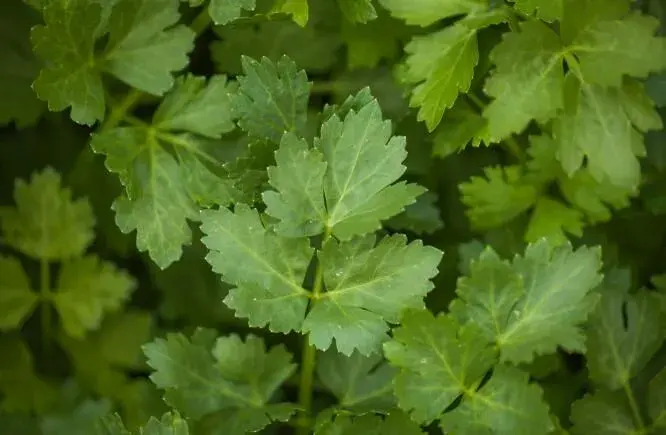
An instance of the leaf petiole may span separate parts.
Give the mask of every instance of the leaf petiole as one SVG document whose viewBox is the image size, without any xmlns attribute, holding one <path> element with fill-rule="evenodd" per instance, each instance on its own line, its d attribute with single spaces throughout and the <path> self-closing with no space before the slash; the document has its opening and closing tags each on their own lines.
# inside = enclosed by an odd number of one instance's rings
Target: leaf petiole
<svg viewBox="0 0 666 435">
<path fill-rule="evenodd" d="M 40 261 L 40 295 L 42 302 L 40 308 L 41 331 L 42 349 L 46 357 L 50 356 L 52 347 L 51 334 L 51 323 L 52 325 L 51 312 L 52 308 L 49 302 L 51 296 L 50 279 L 50 266 L 48 260 L 42 258 Z"/>
<path fill-rule="evenodd" d="M 636 424 L 640 429 L 641 431 L 645 429 L 645 424 L 642 417 L 635 397 L 628 380 L 623 383 L 623 389 L 625 393 L 633 416 Z"/>
<path fill-rule="evenodd" d="M 299 389 L 299 404 L 301 412 L 298 424 L 298 433 L 301 435 L 307 435 L 309 432 L 309 419 L 311 411 L 315 369 L 316 365 L 316 350 L 314 346 L 309 343 L 309 334 L 304 337 L 304 344 L 301 365 L 301 375 Z M 315 272 L 315 278 L 312 293 L 312 300 L 318 299 L 323 287 L 323 268 L 321 262 L 318 260 Z M 331 237 L 331 229 L 327 226 L 322 242 L 322 246 Z"/>
</svg>

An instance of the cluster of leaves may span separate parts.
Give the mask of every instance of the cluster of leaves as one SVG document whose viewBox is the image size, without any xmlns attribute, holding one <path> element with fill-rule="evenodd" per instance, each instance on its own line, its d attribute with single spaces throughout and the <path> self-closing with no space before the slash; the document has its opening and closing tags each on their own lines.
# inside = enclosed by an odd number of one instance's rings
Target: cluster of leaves
<svg viewBox="0 0 666 435">
<path fill-rule="evenodd" d="M 483 230 L 499 227 L 527 210 L 532 214 L 524 237 L 528 242 L 549 236 L 563 242 L 566 232 L 580 238 L 584 225 L 610 220 L 610 208 L 625 208 L 641 183 L 640 158 L 647 154 L 641 133 L 662 128 L 662 121 L 640 79 L 666 68 L 666 40 L 655 35 L 660 20 L 632 9 L 629 0 L 567 0 L 552 2 L 516 1 L 514 6 L 504 5 L 489 9 L 480 1 L 443 6 L 437 15 L 427 6 L 408 8 L 400 0 L 387 0 L 383 3 L 395 16 L 415 25 L 427 26 L 440 19 L 465 14 L 452 24 L 432 33 L 415 36 L 405 47 L 407 55 L 402 66 L 401 80 L 412 85 L 410 105 L 418 108 L 418 116 L 435 135 L 435 154 L 445 156 L 464 148 L 470 143 L 475 145 L 507 142 L 520 161 L 518 165 L 492 166 L 460 187 L 473 227 Z M 493 33 L 486 28 L 506 22 L 510 28 L 490 50 L 483 65 L 481 46 L 484 36 Z M 514 134 L 531 133 L 526 153 L 517 145 Z M 555 183 L 564 200 L 550 194 L 549 187 Z"/>
<path fill-rule="evenodd" d="M 564 435 L 657 434 L 666 432 L 666 171 L 663 107 L 666 102 L 666 6 L 662 1 L 592 0 L 4 0 L 0 6 L 0 215 L 0 431 L 19 435 L 240 434 L 426 434 Z"/>
<path fill-rule="evenodd" d="M 41 374 L 27 340 L 17 333 L 25 324 L 31 325 L 34 311 L 41 310 L 39 324 L 41 341 L 38 351 L 38 360 L 44 361 L 54 357 L 54 343 L 66 352 L 80 381 L 101 396 L 132 406 L 130 397 L 149 385 L 144 381 L 134 382 L 125 375 L 125 370 L 141 366 L 140 345 L 151 336 L 152 320 L 149 313 L 123 308 L 137 287 L 137 280 L 125 271 L 87 251 L 94 238 L 95 217 L 88 199 L 73 199 L 71 190 L 61 186 L 61 176 L 50 167 L 34 174 L 29 182 L 18 179 L 14 189 L 15 205 L 0 208 L 0 225 L 4 245 L 15 253 L 0 256 L 0 322 L 3 357 L 0 367 L 0 389 L 3 409 L 14 412 L 38 413 L 51 412 L 59 399 L 59 385 L 55 380 Z M 37 284 L 34 288 L 27 270 L 34 270 Z M 52 319 L 52 312 L 58 313 L 57 321 Z M 54 267 L 58 276 L 52 277 Z"/>
</svg>

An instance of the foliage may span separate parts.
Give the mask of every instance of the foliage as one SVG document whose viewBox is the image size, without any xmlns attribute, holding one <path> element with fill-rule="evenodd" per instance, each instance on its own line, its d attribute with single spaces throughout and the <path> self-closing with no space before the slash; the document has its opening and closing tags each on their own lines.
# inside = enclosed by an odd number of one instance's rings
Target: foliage
<svg viewBox="0 0 666 435">
<path fill-rule="evenodd" d="M 0 3 L 0 394 L 0 432 L 10 434 L 189 435 L 294 434 L 646 435 L 666 433 L 666 136 L 663 123 L 666 100 L 666 3 L 659 0 L 7 0 Z"/>
</svg>

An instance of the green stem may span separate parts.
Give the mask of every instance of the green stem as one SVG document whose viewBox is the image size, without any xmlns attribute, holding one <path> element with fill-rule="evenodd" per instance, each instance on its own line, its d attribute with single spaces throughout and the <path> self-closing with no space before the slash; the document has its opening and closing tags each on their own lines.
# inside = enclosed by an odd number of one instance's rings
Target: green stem
<svg viewBox="0 0 666 435">
<path fill-rule="evenodd" d="M 517 141 L 514 136 L 510 136 L 504 140 L 503 143 L 505 147 L 515 158 L 521 162 L 525 162 L 526 158 L 525 154 Z"/>
<path fill-rule="evenodd" d="M 201 35 L 208 27 L 211 23 L 210 15 L 206 6 L 200 12 L 194 19 L 190 25 L 190 29 L 195 32 L 197 36 Z"/>
<path fill-rule="evenodd" d="M 630 385 L 629 385 L 628 381 L 623 383 L 623 388 L 628 400 L 630 408 L 632 412 L 635 422 L 639 428 L 641 432 L 639 433 L 644 433 L 645 425 L 642 417 L 636 400 Z"/>
<path fill-rule="evenodd" d="M 50 285 L 50 266 L 48 260 L 44 259 L 40 259 L 40 286 L 41 308 L 40 306 L 41 321 L 42 349 L 46 357 L 51 356 L 51 310 L 52 310 L 50 298 L 50 294 L 51 290 Z"/>
<path fill-rule="evenodd" d="M 465 96 L 476 106 L 478 110 L 482 112 L 485 109 L 486 105 L 479 97 L 472 93 L 465 94 Z"/>
<path fill-rule="evenodd" d="M 298 433 L 301 435 L 307 435 L 310 431 L 310 417 L 312 402 L 314 377 L 316 362 L 316 349 L 310 344 L 307 336 L 305 337 L 301 365 L 301 376 L 299 390 L 299 405 L 301 409 L 301 413 L 298 425 Z"/>
<path fill-rule="evenodd" d="M 139 101 L 144 93 L 136 89 L 131 89 L 119 103 L 113 106 L 111 112 L 100 129 L 100 132 L 106 132 L 116 127 L 125 117 Z"/>
<path fill-rule="evenodd" d="M 299 435 L 306 435 L 310 433 L 310 417 L 312 404 L 314 385 L 314 378 L 316 363 L 316 349 L 309 341 L 309 336 L 305 336 L 304 340 L 301 364 L 301 373 L 299 391 L 298 397 L 301 410 L 300 418 L 298 424 L 298 431 Z M 321 262 L 318 260 L 315 272 L 315 278 L 313 288 L 311 295 L 311 299 L 318 300 L 323 289 L 323 268 Z M 323 238 L 322 245 L 329 239 L 331 234 L 329 228 L 327 228 Z"/>
</svg>

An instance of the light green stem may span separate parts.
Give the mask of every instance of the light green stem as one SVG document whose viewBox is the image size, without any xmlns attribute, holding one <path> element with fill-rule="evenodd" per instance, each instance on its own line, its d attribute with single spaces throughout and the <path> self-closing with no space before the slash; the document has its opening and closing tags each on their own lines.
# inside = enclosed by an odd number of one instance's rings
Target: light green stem
<svg viewBox="0 0 666 435">
<path fill-rule="evenodd" d="M 310 343 L 309 335 L 304 338 L 303 349 L 301 364 L 301 372 L 298 398 L 301 412 L 298 424 L 298 431 L 299 435 L 308 435 L 311 431 L 310 417 L 311 411 L 314 386 L 314 379 L 316 363 L 316 348 Z M 318 300 L 323 289 L 323 268 L 321 262 L 318 261 L 315 272 L 315 278 L 311 298 L 313 300 Z M 330 229 L 327 229 L 323 239 L 322 246 L 330 237 Z"/>
<path fill-rule="evenodd" d="M 525 162 L 526 158 L 525 154 L 522 149 L 520 145 L 514 136 L 508 136 L 503 142 L 506 148 L 509 152 L 512 155 L 521 162 Z"/>
<path fill-rule="evenodd" d="M 206 6 L 200 12 L 194 19 L 190 25 L 190 29 L 195 32 L 197 36 L 202 34 L 208 27 L 211 23 L 210 15 Z"/>
<path fill-rule="evenodd" d="M 51 338 L 51 326 L 52 322 L 51 317 L 51 308 L 50 267 L 48 260 L 44 259 L 40 259 L 40 290 L 41 304 L 40 308 L 41 320 L 41 329 L 42 349 L 46 357 L 50 357 L 52 344 Z"/>
<path fill-rule="evenodd" d="M 110 114 L 106 119 L 100 130 L 103 133 L 116 127 L 133 108 L 139 101 L 144 93 L 136 89 L 131 89 L 120 102 L 113 107 Z"/>
<path fill-rule="evenodd" d="M 634 420 L 641 432 L 639 433 L 644 433 L 645 425 L 642 417 L 636 400 L 630 385 L 628 381 L 623 382 L 623 388 L 628 400 L 628 402 L 634 418 Z"/>
<path fill-rule="evenodd" d="M 473 93 L 469 92 L 471 93 L 465 94 L 465 95 L 477 108 L 479 111 L 483 111 L 485 109 L 486 105 L 480 98 Z"/>
<path fill-rule="evenodd" d="M 301 412 L 298 424 L 298 431 L 299 435 L 306 435 L 310 433 L 310 417 L 312 402 L 314 377 L 316 362 L 316 348 L 310 344 L 307 335 L 304 341 L 304 346 L 301 364 L 301 376 L 299 390 L 299 404 Z"/>
</svg>

